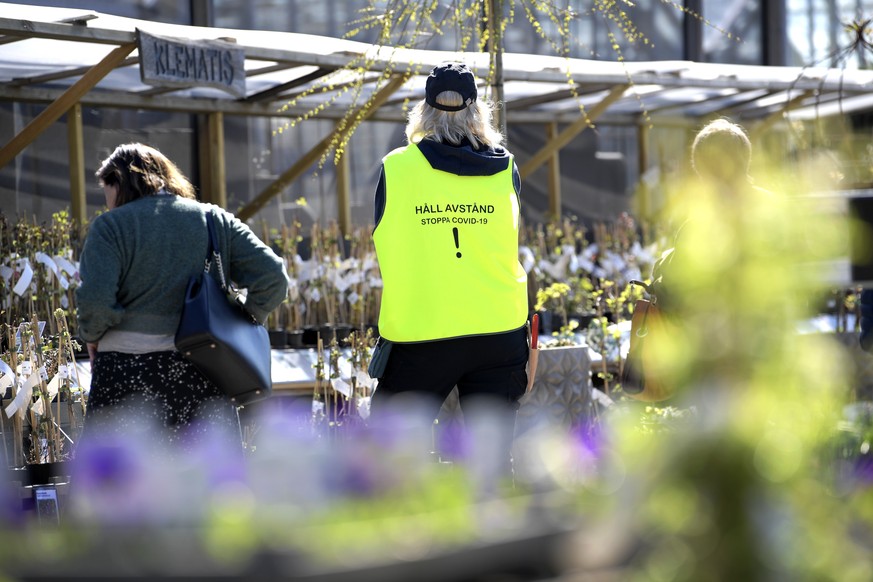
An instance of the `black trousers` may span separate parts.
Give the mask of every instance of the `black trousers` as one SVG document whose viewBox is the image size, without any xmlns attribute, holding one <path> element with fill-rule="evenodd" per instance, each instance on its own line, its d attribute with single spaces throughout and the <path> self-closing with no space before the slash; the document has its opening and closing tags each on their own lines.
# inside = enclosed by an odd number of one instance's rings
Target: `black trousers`
<svg viewBox="0 0 873 582">
<path fill-rule="evenodd" d="M 377 427 L 390 422 L 408 406 L 410 411 L 431 422 L 438 416 L 442 403 L 456 385 L 464 420 L 473 437 L 488 435 L 490 454 L 495 458 L 486 460 L 499 464 L 501 472 L 511 466 L 511 448 L 519 400 L 525 393 L 527 382 L 526 366 L 528 358 L 527 332 L 525 327 L 506 333 L 409 344 L 393 344 L 383 377 L 379 381 L 372 399 L 370 424 Z M 489 428 L 477 431 L 476 421 L 479 417 Z"/>
</svg>

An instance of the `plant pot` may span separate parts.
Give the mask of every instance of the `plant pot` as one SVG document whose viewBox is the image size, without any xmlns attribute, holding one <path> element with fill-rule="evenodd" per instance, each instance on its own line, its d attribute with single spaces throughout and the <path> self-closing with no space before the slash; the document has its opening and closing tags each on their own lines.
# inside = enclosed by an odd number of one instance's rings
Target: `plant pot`
<svg viewBox="0 0 873 582">
<path fill-rule="evenodd" d="M 596 412 L 592 406 L 592 389 L 590 363 L 587 345 L 539 348 L 538 363 L 534 384 L 530 393 L 523 400 L 518 415 L 517 434 L 523 434 L 539 423 L 567 428 L 589 419 Z"/>
<path fill-rule="evenodd" d="M 8 478 L 12 481 L 19 481 L 23 486 L 46 485 L 54 484 L 57 480 L 65 481 L 69 480 L 70 467 L 66 461 L 58 461 L 60 462 L 48 463 L 28 464 L 21 468 L 11 469 L 7 472 Z"/>
<path fill-rule="evenodd" d="M 294 330 L 287 331 L 287 347 L 293 349 L 299 349 L 304 347 L 304 330 L 300 329 Z"/>
<path fill-rule="evenodd" d="M 547 336 L 554 332 L 558 332 L 565 322 L 562 314 L 551 311 L 542 311 L 540 314 L 540 336 L 545 335 Z"/>
<path fill-rule="evenodd" d="M 578 329 L 583 330 L 587 329 L 590 324 L 597 316 L 595 313 L 577 313 L 570 316 L 570 320 L 575 320 L 579 323 Z"/>
<path fill-rule="evenodd" d="M 317 346 L 318 333 L 319 329 L 315 326 L 304 326 L 302 336 L 302 341 L 304 346 Z"/>
<path fill-rule="evenodd" d="M 324 345 L 328 345 L 332 340 L 334 336 L 334 327 L 328 323 L 317 328 L 321 338 Z"/>
<path fill-rule="evenodd" d="M 274 330 L 269 330 L 268 332 L 271 348 L 278 349 L 284 349 L 287 345 L 287 334 L 286 330 L 282 329 L 278 329 Z"/>
<path fill-rule="evenodd" d="M 351 325 L 342 323 L 335 326 L 334 331 L 338 344 L 343 345 L 347 345 L 349 342 L 349 337 L 353 329 Z"/>
</svg>

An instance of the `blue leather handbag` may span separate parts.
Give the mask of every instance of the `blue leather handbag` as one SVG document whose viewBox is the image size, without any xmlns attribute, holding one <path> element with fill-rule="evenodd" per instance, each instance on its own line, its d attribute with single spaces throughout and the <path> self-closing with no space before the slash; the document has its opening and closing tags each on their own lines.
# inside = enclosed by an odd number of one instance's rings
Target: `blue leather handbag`
<svg viewBox="0 0 873 582">
<path fill-rule="evenodd" d="M 271 349 L 267 330 L 245 311 L 244 304 L 238 299 L 231 299 L 222 264 L 213 212 L 207 214 L 209 245 L 204 271 L 189 280 L 181 320 L 175 336 L 175 346 L 202 374 L 217 386 L 239 407 L 268 397 L 272 391 L 271 368 Z M 211 265 L 216 264 L 218 279 L 210 274 Z"/>
</svg>

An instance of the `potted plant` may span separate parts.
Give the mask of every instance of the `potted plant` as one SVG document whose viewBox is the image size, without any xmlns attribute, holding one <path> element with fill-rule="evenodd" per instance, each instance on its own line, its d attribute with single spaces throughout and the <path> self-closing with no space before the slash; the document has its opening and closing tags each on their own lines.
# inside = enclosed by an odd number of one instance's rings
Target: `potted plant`
<svg viewBox="0 0 873 582">
<path fill-rule="evenodd" d="M 79 383 L 75 357 L 81 350 L 67 324 L 67 309 L 73 309 L 74 291 L 78 282 L 78 268 L 74 250 L 78 248 L 79 227 L 71 222 L 66 211 L 54 214 L 50 223 L 32 224 L 21 218 L 13 224 L 0 214 L 0 246 L 5 252 L 0 258 L 0 302 L 3 306 L 0 330 L 0 396 L 11 395 L 2 405 L 3 458 L 9 468 L 15 470 L 14 478 L 24 484 L 49 484 L 53 477 L 65 474 L 64 464 L 71 456 L 73 442 L 77 439 L 84 413 L 85 397 Z"/>
<path fill-rule="evenodd" d="M 276 349 L 284 349 L 287 345 L 287 333 L 283 322 L 281 306 L 271 312 L 267 318 L 266 325 L 268 332 L 271 348 Z"/>
<path fill-rule="evenodd" d="M 540 314 L 551 313 L 563 323 L 553 330 L 540 326 L 544 331 L 540 334 L 538 364 L 532 389 L 522 400 L 518 415 L 516 433 L 522 435 L 541 423 L 570 427 L 591 413 L 590 368 L 588 349 L 583 337 L 577 333 L 578 322 L 574 320 L 567 321 L 566 308 L 566 298 L 570 287 L 565 283 L 555 282 L 538 290 L 534 310 Z"/>
</svg>

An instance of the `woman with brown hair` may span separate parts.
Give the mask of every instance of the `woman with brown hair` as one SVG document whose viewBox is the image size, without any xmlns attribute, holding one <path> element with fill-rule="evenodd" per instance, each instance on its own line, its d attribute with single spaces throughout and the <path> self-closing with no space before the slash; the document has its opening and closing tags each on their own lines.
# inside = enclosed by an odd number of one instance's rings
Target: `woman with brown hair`
<svg viewBox="0 0 873 582">
<path fill-rule="evenodd" d="M 90 224 L 79 266 L 82 282 L 76 293 L 79 334 L 87 343 L 93 369 L 85 435 L 104 429 L 125 431 L 132 419 L 163 432 L 165 444 L 177 444 L 196 435 L 190 435 L 193 426 L 230 431 L 239 442 L 239 424 L 236 410 L 228 398 L 176 350 L 174 342 L 189 279 L 203 270 L 207 252 L 207 214 L 212 211 L 227 275 L 238 287 L 247 289 L 246 310 L 261 322 L 285 298 L 288 284 L 283 262 L 237 218 L 218 207 L 196 201 L 193 187 L 172 161 L 151 146 L 136 143 L 119 146 L 101 165 L 96 175 L 103 188 L 108 209 Z"/>
</svg>

